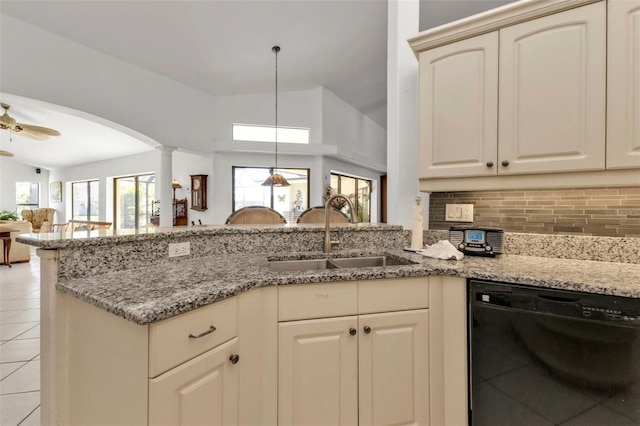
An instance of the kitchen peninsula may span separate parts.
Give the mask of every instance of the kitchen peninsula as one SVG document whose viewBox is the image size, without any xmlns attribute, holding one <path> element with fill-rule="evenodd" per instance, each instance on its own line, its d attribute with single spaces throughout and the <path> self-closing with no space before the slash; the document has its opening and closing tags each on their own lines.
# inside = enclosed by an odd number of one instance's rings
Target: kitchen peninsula
<svg viewBox="0 0 640 426">
<path fill-rule="evenodd" d="M 426 378 L 413 389 L 403 389 L 400 396 L 431 401 L 398 413 L 415 417 L 418 424 L 453 424 L 466 417 L 466 278 L 478 278 L 536 286 L 640 298 L 638 250 L 622 243 L 639 246 L 637 239 L 555 236 L 507 235 L 506 254 L 496 258 L 466 258 L 459 262 L 429 259 L 402 251 L 410 236 L 398 226 L 357 224 L 331 227 L 343 246 L 331 255 L 341 257 L 385 254 L 406 260 L 404 265 L 283 272 L 271 271 L 269 261 L 322 257 L 323 228 L 319 226 L 241 227 L 214 226 L 149 230 L 130 234 L 109 231 L 23 235 L 17 240 L 40 248 L 42 300 L 42 411 L 44 424 L 154 424 L 176 416 L 196 421 L 202 410 L 202 392 L 210 392 L 204 409 L 224 424 L 286 424 L 298 414 L 288 388 L 297 372 L 280 363 L 289 347 L 282 337 L 296 326 L 346 320 L 354 322 L 338 337 L 346 342 L 355 329 L 362 353 L 368 333 L 360 324 L 377 316 L 400 318 L 416 325 L 415 334 L 428 336 L 426 341 L 398 339 L 412 351 L 429 351 L 422 365 L 413 364 L 401 370 Z M 367 408 L 367 380 L 355 374 L 346 386 L 355 389 L 355 399 L 343 394 L 348 416 L 359 415 L 361 424 L 367 413 L 399 414 L 376 406 L 376 412 Z M 189 242 L 191 255 L 168 259 L 169 244 Z M 430 244 L 447 237 L 443 231 L 426 231 L 425 243 Z M 328 371 L 316 371 L 329 383 L 333 376 Z M 523 246 L 533 253 L 552 257 L 525 256 Z M 188 387 L 177 383 L 191 373 Z M 573 251 L 581 260 L 565 258 Z M 313 378 L 305 376 L 298 383 L 306 383 Z M 178 389 L 173 397 L 167 389 L 171 387 Z"/>
</svg>

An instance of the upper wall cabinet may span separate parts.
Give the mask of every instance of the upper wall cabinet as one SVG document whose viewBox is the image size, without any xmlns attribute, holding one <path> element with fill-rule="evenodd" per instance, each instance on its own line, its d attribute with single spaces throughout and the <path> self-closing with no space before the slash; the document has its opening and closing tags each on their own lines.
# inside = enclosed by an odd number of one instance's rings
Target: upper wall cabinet
<svg viewBox="0 0 640 426">
<path fill-rule="evenodd" d="M 498 137 L 499 142 L 498 163 L 499 174 L 553 172 L 604 169 L 605 137 L 606 27 L 606 5 L 601 2 L 500 29 L 500 71 Z"/>
<path fill-rule="evenodd" d="M 419 175 L 423 177 L 448 177 L 488 175 L 494 174 L 497 152 L 498 62 L 498 33 L 497 31 L 419 53 L 420 69 L 420 99 L 419 132 L 420 142 Z"/>
<path fill-rule="evenodd" d="M 420 33 L 408 40 L 420 61 L 419 128 L 419 175 L 421 192 L 520 188 L 640 185 L 636 169 L 640 166 L 640 9 L 640 0 L 532 0 L 518 2 Z"/>
<path fill-rule="evenodd" d="M 640 167 L 640 0 L 617 0 L 608 2 L 608 91 L 607 164 L 607 168 L 633 168 Z"/>
</svg>

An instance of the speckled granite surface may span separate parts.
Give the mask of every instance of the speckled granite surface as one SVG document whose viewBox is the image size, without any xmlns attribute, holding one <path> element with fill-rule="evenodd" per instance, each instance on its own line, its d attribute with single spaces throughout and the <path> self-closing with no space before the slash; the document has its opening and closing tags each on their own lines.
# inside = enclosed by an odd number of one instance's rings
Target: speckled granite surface
<svg viewBox="0 0 640 426">
<path fill-rule="evenodd" d="M 19 241 L 45 249 L 59 249 L 59 279 L 91 276 L 159 264 L 167 260 L 169 243 L 190 242 L 191 255 L 181 259 L 244 253 L 272 253 L 322 250 L 324 237 L 324 225 L 273 226 L 224 226 L 153 228 L 136 233 L 128 231 L 117 233 L 110 231 L 88 231 L 69 234 L 32 234 L 19 236 Z M 357 249 L 374 247 L 379 250 L 400 248 L 406 245 L 406 235 L 400 226 L 372 224 L 331 225 L 331 238 L 339 240 L 341 249 Z"/>
<path fill-rule="evenodd" d="M 43 248 L 59 250 L 58 289 L 139 324 L 155 322 L 240 293 L 249 289 L 263 286 L 438 275 L 458 276 L 544 287 L 638 298 L 640 304 L 640 239 L 552 235 L 506 234 L 506 254 L 496 258 L 467 257 L 461 261 L 442 261 L 404 252 L 400 249 L 410 243 L 410 233 L 397 226 L 369 224 L 331 226 L 332 238 L 342 241 L 336 256 L 350 256 L 364 254 L 392 253 L 418 263 L 411 265 L 364 268 L 352 268 L 297 272 L 271 272 L 268 267 L 268 259 L 322 256 L 323 230 L 322 225 L 242 227 L 215 226 L 148 229 L 139 233 L 87 232 L 68 234 L 33 234 L 18 236 L 17 241 Z M 168 243 L 190 241 L 192 255 L 173 259 L 168 258 Z M 425 244 L 431 244 L 448 237 L 447 231 L 425 231 Z"/>
<path fill-rule="evenodd" d="M 598 237 L 571 235 L 510 233 L 505 233 L 505 253 L 518 255 L 581 260 L 594 260 L 606 262 L 616 262 L 640 264 L 640 238 L 612 237 Z M 426 230 L 424 234 L 424 243 L 430 245 L 444 239 L 448 239 L 448 230 Z"/>
<path fill-rule="evenodd" d="M 260 254 L 228 255 L 168 262 L 161 265 L 61 281 L 56 285 L 59 290 L 139 324 L 155 322 L 240 293 L 249 289 L 266 286 L 436 275 L 467 277 L 544 287 L 638 298 L 640 304 L 640 265 L 617 263 L 544 258 L 527 256 L 505 255 L 495 258 L 467 257 L 461 261 L 436 260 L 400 251 L 391 253 L 419 263 L 412 265 L 362 268 L 352 268 L 297 272 L 271 272 L 268 267 L 269 256 Z M 323 254 L 306 252 L 298 255 L 276 256 L 271 259 L 318 257 Z M 357 255 L 363 252 L 350 252 L 339 255 Z"/>
</svg>

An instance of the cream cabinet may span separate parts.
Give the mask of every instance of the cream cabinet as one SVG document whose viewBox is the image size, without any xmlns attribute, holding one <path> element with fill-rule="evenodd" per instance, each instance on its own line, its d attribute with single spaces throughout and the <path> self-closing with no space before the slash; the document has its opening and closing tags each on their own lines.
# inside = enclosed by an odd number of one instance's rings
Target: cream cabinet
<svg viewBox="0 0 640 426">
<path fill-rule="evenodd" d="M 640 168 L 640 0 L 616 0 L 608 2 L 608 81 L 607 94 L 608 98 L 607 121 L 607 168 L 613 169 L 622 168 Z"/>
<path fill-rule="evenodd" d="M 211 350 L 149 381 L 149 425 L 238 425 L 238 373 L 240 357 L 237 353 L 237 337 L 232 340 Z"/>
<path fill-rule="evenodd" d="M 232 425 L 236 424 L 271 425 L 277 423 L 277 289 L 273 287 L 251 290 L 230 298 L 148 325 L 138 325 L 69 296 L 60 293 L 57 300 L 65 306 L 67 347 L 58 365 L 64 372 L 68 389 L 57 393 L 58 406 L 65 407 L 51 424 L 158 425 Z"/>
<path fill-rule="evenodd" d="M 604 1 L 507 27 L 499 30 L 420 52 L 420 114 L 419 124 L 420 152 L 419 175 L 421 179 L 560 172 L 604 169 L 605 129 L 605 25 L 606 9 Z"/>
<path fill-rule="evenodd" d="M 606 32 L 606 5 L 604 1 L 500 29 L 499 73 L 498 174 L 558 172 L 605 169 L 605 136 Z"/>
<path fill-rule="evenodd" d="M 278 421 L 280 425 L 372 424 L 381 425 L 404 424 L 424 425 L 429 423 L 428 359 L 428 286 L 426 277 L 331 284 L 284 286 L 279 289 L 280 311 L 278 376 Z M 339 300 L 337 312 L 332 300 L 340 292 L 345 292 Z M 321 306 L 326 306 L 331 309 L 324 312 Z"/>
<path fill-rule="evenodd" d="M 429 50 L 420 52 L 419 101 L 420 105 L 419 120 L 419 177 L 426 178 L 495 175 L 497 168 L 498 139 L 497 134 L 498 94 L 498 31 L 468 39 Z"/>
<path fill-rule="evenodd" d="M 351 316 L 282 323 L 279 326 L 279 340 L 278 425 L 356 425 L 358 421 L 358 354 L 357 317 Z"/>
</svg>

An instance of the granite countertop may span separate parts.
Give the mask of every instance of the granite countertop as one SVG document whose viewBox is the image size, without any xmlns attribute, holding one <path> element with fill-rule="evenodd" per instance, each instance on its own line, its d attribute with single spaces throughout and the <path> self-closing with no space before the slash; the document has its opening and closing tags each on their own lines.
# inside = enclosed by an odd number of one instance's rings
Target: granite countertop
<svg viewBox="0 0 640 426">
<path fill-rule="evenodd" d="M 137 242 L 153 240 L 164 240 L 168 238 L 187 238 L 197 236 L 201 236 L 233 234 L 261 234 L 314 233 L 324 229 L 324 224 L 295 224 L 273 225 L 196 225 L 169 227 L 150 227 L 137 229 L 82 231 L 70 233 L 61 232 L 57 233 L 42 233 L 22 234 L 15 238 L 17 242 L 44 249 L 81 248 L 92 246 L 104 246 L 122 243 Z M 338 229 L 361 231 L 402 231 L 402 226 L 376 223 L 357 223 L 353 224 L 331 224 L 331 231 Z"/>
<path fill-rule="evenodd" d="M 138 324 L 149 324 L 233 296 L 253 288 L 275 285 L 299 284 L 438 275 L 465 277 L 551 288 L 636 298 L 640 299 L 640 265 L 621 263 L 535 257 L 506 254 L 493 258 L 467 256 L 461 261 L 437 260 L 401 251 L 386 252 L 417 264 L 383 267 L 351 268 L 295 272 L 272 272 L 267 265 L 269 260 L 324 257 L 323 253 L 311 252 L 271 256 L 264 254 L 231 255 L 166 261 L 162 264 L 82 278 L 71 279 L 57 283 L 57 289 Z M 336 253 L 335 257 L 382 253 L 358 251 Z"/>
</svg>

